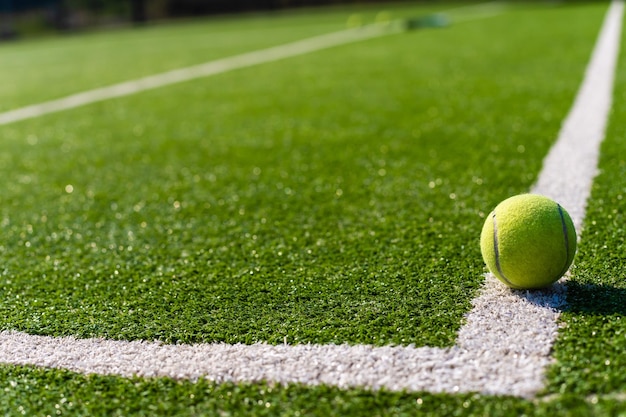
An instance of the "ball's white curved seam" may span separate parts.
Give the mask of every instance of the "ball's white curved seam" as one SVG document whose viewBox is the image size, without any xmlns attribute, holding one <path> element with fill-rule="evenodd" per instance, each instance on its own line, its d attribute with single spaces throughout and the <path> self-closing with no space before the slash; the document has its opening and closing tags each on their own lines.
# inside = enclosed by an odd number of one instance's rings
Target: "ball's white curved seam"
<svg viewBox="0 0 626 417">
<path fill-rule="evenodd" d="M 422 347 L 376 347 L 361 345 L 233 345 L 223 344 L 167 345 L 156 342 L 132 342 L 97 339 L 54 338 L 7 331 L 0 333 L 0 363 L 30 365 L 67 369 L 77 372 L 149 377 L 160 376 L 193 380 L 202 377 L 217 381 L 247 382 L 264 380 L 285 383 L 325 384 L 342 387 L 360 386 L 373 389 L 443 392 L 476 392 L 530 397 L 543 387 L 545 367 L 551 363 L 550 351 L 557 334 L 558 307 L 565 302 L 565 285 L 560 281 L 550 291 L 524 293 L 510 290 L 488 275 L 480 296 L 473 301 L 473 307 L 459 333 L 456 347 L 445 349 Z M 611 103 L 612 87 L 622 25 L 623 1 L 615 0 L 610 5 L 582 85 L 557 141 L 544 162 L 544 166 L 533 192 L 544 194 L 558 201 L 569 211 L 578 230 L 582 227 L 586 203 L 597 168 L 598 150 L 602 140 Z"/>
</svg>

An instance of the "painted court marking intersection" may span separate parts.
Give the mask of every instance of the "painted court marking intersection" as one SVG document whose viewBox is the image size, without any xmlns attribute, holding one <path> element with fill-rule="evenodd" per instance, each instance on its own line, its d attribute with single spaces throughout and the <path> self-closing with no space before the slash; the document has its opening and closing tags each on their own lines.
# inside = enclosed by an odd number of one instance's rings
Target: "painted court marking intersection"
<svg viewBox="0 0 626 417">
<path fill-rule="evenodd" d="M 0 333 L 0 363 L 31 365 L 66 369 L 77 372 L 151 377 L 160 376 L 193 380 L 202 377 L 217 381 L 253 382 L 262 380 L 285 383 L 325 384 L 342 387 L 360 386 L 377 389 L 441 392 L 480 392 L 490 394 L 504 394 L 530 397 L 542 388 L 545 367 L 551 363 L 550 351 L 557 334 L 558 308 L 565 303 L 565 286 L 561 281 L 549 290 L 540 292 L 522 292 L 509 290 L 488 275 L 481 295 L 473 301 L 473 309 L 467 316 L 467 323 L 460 329 L 456 346 L 452 348 L 377 347 L 358 345 L 233 345 L 223 344 L 167 345 L 156 342 L 131 342 L 96 339 L 55 338 L 8 331 Z M 598 149 L 603 138 L 610 107 L 624 8 L 623 0 L 614 0 L 609 8 L 582 85 L 554 146 L 544 162 L 544 166 L 533 192 L 545 194 L 560 202 L 571 214 L 577 229 L 581 229 L 591 185 L 597 169 Z"/>
</svg>

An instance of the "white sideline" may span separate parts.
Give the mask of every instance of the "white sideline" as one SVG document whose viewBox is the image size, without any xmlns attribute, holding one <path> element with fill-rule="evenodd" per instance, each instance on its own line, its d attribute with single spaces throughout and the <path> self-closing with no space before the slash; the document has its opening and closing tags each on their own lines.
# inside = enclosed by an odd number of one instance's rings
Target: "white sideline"
<svg viewBox="0 0 626 417">
<path fill-rule="evenodd" d="M 565 301 L 565 286 L 562 281 L 547 291 L 526 292 L 509 290 L 488 274 L 482 294 L 473 301 L 473 308 L 459 334 L 456 347 L 443 349 L 426 347 L 384 347 L 337 345 L 234 345 L 222 344 L 166 345 L 156 342 L 133 342 L 92 339 L 58 338 L 5 331 L 0 333 L 0 363 L 60 368 L 78 372 L 150 377 L 161 376 L 194 380 L 201 377 L 216 381 L 253 382 L 262 380 L 283 383 L 325 384 L 342 387 L 359 386 L 374 389 L 444 392 L 476 392 L 531 397 L 544 387 L 544 369 L 552 360 L 550 354 L 557 332 L 558 309 Z M 587 200 L 597 168 L 598 150 L 604 134 L 611 103 L 613 79 L 618 55 L 624 5 L 623 0 L 612 0 L 583 82 L 573 106 L 564 122 L 557 141 L 546 158 L 537 183 L 531 191 L 548 195 L 561 203 L 570 213 L 578 230 L 582 227 Z"/>
</svg>

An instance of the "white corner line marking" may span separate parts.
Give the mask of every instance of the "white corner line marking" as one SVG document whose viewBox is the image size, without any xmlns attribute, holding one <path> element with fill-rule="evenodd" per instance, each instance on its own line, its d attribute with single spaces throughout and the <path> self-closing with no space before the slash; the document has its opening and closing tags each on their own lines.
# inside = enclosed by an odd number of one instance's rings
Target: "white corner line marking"
<svg viewBox="0 0 626 417">
<path fill-rule="evenodd" d="M 474 392 L 531 397 L 544 387 L 544 370 L 552 361 L 550 351 L 557 334 L 558 309 L 565 301 L 565 285 L 560 281 L 551 290 L 536 292 L 513 291 L 500 284 L 489 275 L 481 294 L 473 302 L 473 306 L 459 332 L 456 346 L 449 348 L 349 345 L 235 345 L 223 344 L 167 345 L 157 342 L 133 341 L 37 336 L 11 331 L 0 332 L 0 363 L 66 369 L 74 372 L 147 377 L 165 377 L 194 380 L 202 378 L 219 382 L 246 382 L 267 381 L 281 383 L 325 384 L 340 387 L 457 393 Z M 581 88 L 556 142 L 546 159 L 536 185 L 531 191 L 548 195 L 558 201 L 568 210 L 579 230 L 584 217 L 586 203 L 597 168 L 598 149 L 603 138 L 611 102 L 613 80 L 621 33 L 623 0 L 612 0 Z"/>
</svg>

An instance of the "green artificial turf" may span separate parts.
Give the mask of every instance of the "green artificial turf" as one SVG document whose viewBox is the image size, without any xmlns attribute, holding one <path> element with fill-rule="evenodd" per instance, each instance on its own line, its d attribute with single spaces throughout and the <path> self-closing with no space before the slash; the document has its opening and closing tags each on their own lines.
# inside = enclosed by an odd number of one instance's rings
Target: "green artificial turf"
<svg viewBox="0 0 626 417">
<path fill-rule="evenodd" d="M 626 403 L 616 398 L 573 395 L 566 395 L 544 400 L 524 400 L 511 397 L 493 397 L 470 394 L 457 395 L 379 391 L 373 392 L 358 389 L 344 390 L 324 386 L 312 387 L 259 384 L 216 384 L 202 379 L 195 383 L 174 381 L 170 379 L 131 379 L 92 375 L 88 376 L 76 375 L 69 372 L 26 368 L 0 368 L 0 378 L 6 382 L 4 391 L 0 397 L 0 408 L 8 415 L 44 416 L 49 415 L 102 416 L 152 416 L 156 415 L 185 416 L 211 415 L 228 416 L 358 416 L 485 416 L 496 417 L 541 416 L 585 417 L 592 416 L 626 416 Z"/>
<path fill-rule="evenodd" d="M 0 171 L 3 235 L 0 258 L 4 267 L 0 327 L 40 334 L 188 342 L 351 343 L 450 346 L 482 278 L 483 268 L 477 241 L 484 214 L 503 197 L 529 189 L 577 89 L 604 7 L 584 7 L 559 10 L 522 10 L 476 24 L 461 24 L 448 30 L 416 32 L 377 39 L 90 106 L 4 127 Z M 521 21 L 528 23 L 498 39 L 492 36 Z M 561 13 L 567 17 L 539 32 L 535 29 Z M 574 32 L 567 21 L 584 17 Z M 563 41 L 578 46 L 566 51 L 559 46 Z"/>
<path fill-rule="evenodd" d="M 568 6 L 514 8 L 500 16 L 437 30 L 419 31 L 367 41 L 0 127 L 0 266 L 0 328 L 39 334 L 190 342 L 351 343 L 451 346 L 485 272 L 477 244 L 483 217 L 501 199 L 529 189 L 573 99 L 607 5 L 580 2 Z M 241 385 L 77 375 L 68 371 L 0 366 L 0 410 L 9 415 L 293 415 L 624 416 L 624 286 L 621 272 L 622 224 L 624 95 L 619 95 L 592 200 L 569 294 L 571 307 L 565 314 L 545 394 L 534 400 L 473 395 L 373 392 L 325 387 Z M 88 43 L 78 38 L 46 40 L 0 48 L 0 53 L 20 54 L 33 66 L 48 49 L 67 54 L 67 67 L 56 57 L 52 77 L 20 93 L 1 87 L 14 106 L 147 73 L 206 60 L 183 48 L 169 64 L 150 41 L 146 41 L 146 67 L 136 72 L 122 61 L 78 82 L 54 82 L 76 72 L 73 63 Z M 345 21 L 345 15 L 292 33 L 289 28 L 299 25 L 285 16 L 266 43 L 316 34 Z M 135 49 L 134 32 L 90 34 L 121 56 L 132 57 Z M 265 40 L 242 34 L 217 52 L 208 47 L 207 59 L 261 47 Z M 147 28 L 159 40 L 190 30 L 190 37 L 205 24 L 197 21 L 187 29 L 178 26 Z"/>
</svg>

